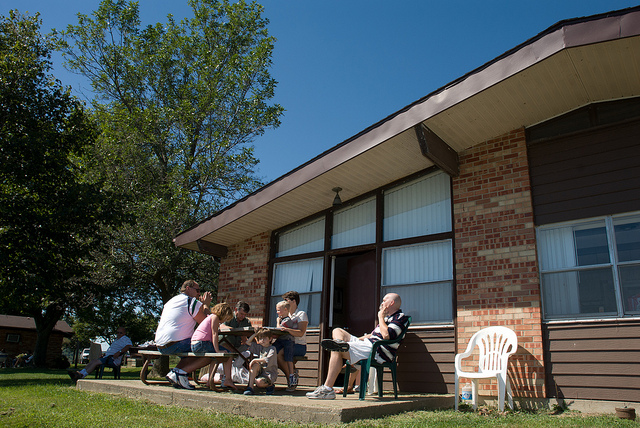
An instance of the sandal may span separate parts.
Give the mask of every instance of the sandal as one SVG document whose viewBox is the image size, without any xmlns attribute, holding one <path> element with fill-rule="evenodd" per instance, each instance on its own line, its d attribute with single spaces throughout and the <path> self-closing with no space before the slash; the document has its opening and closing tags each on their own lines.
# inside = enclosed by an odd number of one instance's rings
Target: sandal
<svg viewBox="0 0 640 428">
<path fill-rule="evenodd" d="M 344 388 L 334 388 L 335 393 L 338 394 L 343 394 L 344 390 Z M 354 393 L 354 388 L 350 387 L 347 389 L 347 393 L 349 394 Z"/>
</svg>

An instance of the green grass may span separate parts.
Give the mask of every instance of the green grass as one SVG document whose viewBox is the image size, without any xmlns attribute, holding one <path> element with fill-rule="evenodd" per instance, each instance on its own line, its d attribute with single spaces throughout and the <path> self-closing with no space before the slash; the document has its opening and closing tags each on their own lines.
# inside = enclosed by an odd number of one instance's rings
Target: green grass
<svg viewBox="0 0 640 428">
<path fill-rule="evenodd" d="M 205 427 L 299 427 L 293 423 L 287 424 L 224 414 L 209 410 L 188 409 L 172 406 L 163 406 L 104 394 L 90 393 L 76 390 L 64 370 L 12 369 L 0 369 L 0 427 L 9 427 L 186 427 L 190 426 Z M 525 428 L 548 427 L 640 427 L 640 422 L 617 419 L 614 415 L 598 416 L 586 416 L 576 412 L 568 412 L 558 415 L 542 412 L 508 412 L 486 411 L 481 413 L 445 411 L 425 411 L 411 412 L 376 420 L 365 420 L 342 425 L 349 428 L 364 427 L 397 428 L 420 427 L 521 427 Z M 123 369 L 122 378 L 137 378 L 140 369 Z"/>
</svg>

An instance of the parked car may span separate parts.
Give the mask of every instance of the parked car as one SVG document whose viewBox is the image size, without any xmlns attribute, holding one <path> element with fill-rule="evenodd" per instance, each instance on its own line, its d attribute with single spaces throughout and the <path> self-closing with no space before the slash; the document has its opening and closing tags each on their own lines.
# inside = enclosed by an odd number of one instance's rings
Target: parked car
<svg viewBox="0 0 640 428">
<path fill-rule="evenodd" d="M 90 352 L 90 348 L 84 348 L 81 355 L 81 364 L 87 364 L 89 361 Z"/>
</svg>

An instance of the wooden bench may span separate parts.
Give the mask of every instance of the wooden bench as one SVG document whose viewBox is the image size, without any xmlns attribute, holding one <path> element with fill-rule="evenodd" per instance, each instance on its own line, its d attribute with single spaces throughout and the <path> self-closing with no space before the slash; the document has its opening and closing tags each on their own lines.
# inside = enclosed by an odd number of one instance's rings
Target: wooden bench
<svg viewBox="0 0 640 428">
<path fill-rule="evenodd" d="M 137 352 L 143 358 L 143 365 L 141 369 L 140 376 L 141 381 L 146 385 L 163 384 L 170 384 L 170 382 L 166 380 L 149 380 L 147 379 L 150 361 L 163 357 L 175 356 L 183 358 L 185 357 L 210 358 L 209 371 L 209 383 L 200 382 L 195 372 L 191 374 L 194 381 L 198 384 L 207 384 L 212 390 L 213 372 L 218 363 L 222 363 L 228 360 L 237 357 L 238 353 L 195 353 L 191 352 L 185 353 L 163 354 L 158 351 L 141 350 Z"/>
</svg>

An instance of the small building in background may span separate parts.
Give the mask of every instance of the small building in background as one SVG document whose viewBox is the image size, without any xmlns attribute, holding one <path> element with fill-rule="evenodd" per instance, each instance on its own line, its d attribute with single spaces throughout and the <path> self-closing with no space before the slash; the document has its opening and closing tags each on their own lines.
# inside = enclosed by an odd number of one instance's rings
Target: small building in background
<svg viewBox="0 0 640 428">
<path fill-rule="evenodd" d="M 0 351 L 3 350 L 7 354 L 8 358 L 15 358 L 16 355 L 27 352 L 34 352 L 36 343 L 37 335 L 35 320 L 29 317 L 6 315 L 0 315 Z M 48 366 L 53 366 L 55 362 L 62 357 L 62 349 L 63 339 L 71 337 L 74 333 L 71 327 L 64 321 L 58 321 L 51 334 L 49 341 L 47 352 L 46 362 Z"/>
</svg>

